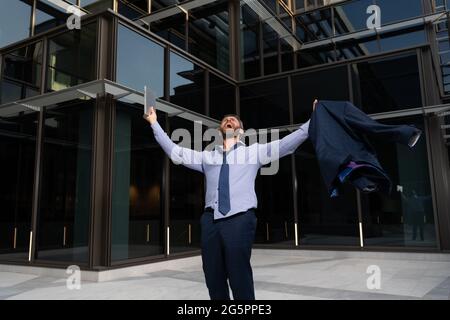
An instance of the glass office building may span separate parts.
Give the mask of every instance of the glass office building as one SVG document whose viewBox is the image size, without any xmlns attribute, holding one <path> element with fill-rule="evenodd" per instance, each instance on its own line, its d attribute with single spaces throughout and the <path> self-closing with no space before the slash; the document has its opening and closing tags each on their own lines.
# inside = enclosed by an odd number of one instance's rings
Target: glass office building
<svg viewBox="0 0 450 320">
<path fill-rule="evenodd" d="M 415 149 L 373 140 L 379 159 L 395 184 L 392 194 L 363 194 L 350 187 L 344 189 L 338 198 L 330 199 L 321 178 L 318 163 L 311 142 L 306 142 L 292 155 L 280 160 L 278 175 L 257 177 L 258 225 L 255 246 L 261 248 L 450 252 L 450 39 L 449 34 L 450 0 L 232 0 L 228 1 L 196 0 L 1 0 L 0 9 L 0 263 L 61 267 L 76 264 L 85 269 L 98 270 L 199 254 L 200 244 L 199 218 L 202 213 L 204 186 L 203 176 L 171 162 L 154 140 L 150 126 L 142 118 L 143 87 L 150 87 L 158 96 L 159 121 L 167 133 L 182 128 L 192 133 L 216 126 L 223 114 L 238 113 L 247 128 L 261 129 L 280 128 L 282 136 L 309 119 L 314 98 L 325 100 L 349 100 L 376 119 L 386 124 L 414 124 L 425 133 Z M 69 23 L 78 19 L 69 8 L 80 10 L 80 29 Z M 373 20 L 381 23 L 375 27 L 367 23 Z"/>
</svg>

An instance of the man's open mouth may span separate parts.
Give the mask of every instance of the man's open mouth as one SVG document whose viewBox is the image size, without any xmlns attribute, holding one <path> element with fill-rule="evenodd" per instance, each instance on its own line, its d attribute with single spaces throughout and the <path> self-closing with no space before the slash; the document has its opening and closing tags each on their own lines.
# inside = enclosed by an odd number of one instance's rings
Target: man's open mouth
<svg viewBox="0 0 450 320">
<path fill-rule="evenodd" d="M 225 129 L 233 129 L 233 125 L 229 123 L 227 123 L 225 127 L 227 128 Z"/>
</svg>

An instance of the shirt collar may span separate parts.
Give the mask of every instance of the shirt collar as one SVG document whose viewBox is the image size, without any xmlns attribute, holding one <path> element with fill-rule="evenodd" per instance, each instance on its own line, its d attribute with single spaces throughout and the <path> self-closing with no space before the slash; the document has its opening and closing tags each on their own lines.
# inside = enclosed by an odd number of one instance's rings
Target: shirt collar
<svg viewBox="0 0 450 320">
<path fill-rule="evenodd" d="M 233 147 L 232 149 L 234 150 L 241 146 L 245 146 L 245 143 L 243 141 L 239 140 Z M 223 152 L 223 145 L 218 145 L 214 147 L 217 148 L 215 149 L 221 152 Z M 231 151 L 230 149 L 229 151 Z"/>
</svg>

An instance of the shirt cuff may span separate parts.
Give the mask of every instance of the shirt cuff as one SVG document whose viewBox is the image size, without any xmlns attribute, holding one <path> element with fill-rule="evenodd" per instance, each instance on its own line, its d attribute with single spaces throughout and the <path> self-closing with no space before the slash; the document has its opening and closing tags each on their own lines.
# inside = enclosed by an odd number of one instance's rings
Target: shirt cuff
<svg viewBox="0 0 450 320">
<path fill-rule="evenodd" d="M 303 131 L 307 132 L 309 131 L 309 127 L 310 121 L 309 119 L 307 122 L 300 126 L 302 127 L 300 127 Z"/>
</svg>

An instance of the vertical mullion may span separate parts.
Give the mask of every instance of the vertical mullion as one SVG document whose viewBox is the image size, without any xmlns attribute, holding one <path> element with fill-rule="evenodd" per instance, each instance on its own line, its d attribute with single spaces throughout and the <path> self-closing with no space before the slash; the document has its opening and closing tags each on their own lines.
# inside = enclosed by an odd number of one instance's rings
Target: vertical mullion
<svg viewBox="0 0 450 320">
<path fill-rule="evenodd" d="M 363 248 L 364 246 L 364 235 L 363 237 L 364 224 L 362 208 L 362 203 L 361 192 L 358 190 L 356 190 L 357 213 L 358 217 L 358 227 L 357 225 L 358 230 L 360 247 Z M 354 105 L 355 101 L 353 84 L 352 69 L 352 64 L 348 64 L 347 67 L 347 79 L 349 91 L 348 93 L 349 95 L 349 99 Z M 359 81 L 359 77 L 358 75 L 358 79 Z"/>
<path fill-rule="evenodd" d="M 296 157 L 295 153 L 290 156 L 291 161 L 292 179 L 292 192 L 293 200 L 294 228 L 297 229 L 299 223 L 298 198 L 298 180 L 297 176 L 296 163 L 295 164 Z M 294 230 L 295 237 L 294 240 L 294 246 L 297 246 L 297 241 L 298 237 L 297 230 Z"/>
<path fill-rule="evenodd" d="M 229 20 L 229 73 L 232 78 L 238 81 L 241 79 L 240 71 L 241 69 L 240 65 L 241 61 L 241 53 L 240 49 L 241 45 L 240 16 L 240 4 L 236 1 L 230 1 L 229 4 L 228 11 L 230 19 Z"/>
<path fill-rule="evenodd" d="M 164 230 L 160 233 L 164 235 L 163 242 L 164 251 L 163 255 L 167 257 L 170 250 L 169 246 L 170 244 L 167 240 L 169 235 L 168 232 L 170 225 L 170 163 L 169 158 L 165 156 L 164 158 L 162 172 L 162 183 L 163 197 L 162 195 L 163 203 L 163 210 L 162 214 L 163 223 L 162 223 Z M 166 101 L 170 101 L 170 50 L 167 45 L 165 49 L 164 78 L 164 97 Z M 167 115 L 165 115 L 164 120 L 166 125 L 164 130 L 169 134 L 170 126 L 169 120 Z"/>
<path fill-rule="evenodd" d="M 34 36 L 35 32 L 35 18 L 36 14 L 37 0 L 33 0 L 31 11 L 30 20 L 29 30 L 29 34 L 30 36 Z"/>
<path fill-rule="evenodd" d="M 263 76 L 264 74 L 264 49 L 263 42 L 264 44 L 263 37 L 263 30 L 264 30 L 262 21 L 258 20 L 258 41 L 258 45 L 260 60 L 260 75 L 258 76 Z"/>
<path fill-rule="evenodd" d="M 204 109 L 204 113 L 208 116 L 210 116 L 210 83 L 209 78 L 210 73 L 208 69 L 206 69 L 204 73 L 204 93 L 205 91 L 204 98 L 204 105 L 205 103 Z"/>
<path fill-rule="evenodd" d="M 189 18 L 189 12 L 187 11 L 185 11 L 185 48 L 186 52 L 189 52 Z"/>
<path fill-rule="evenodd" d="M 297 243 L 298 235 L 297 231 L 298 221 L 298 201 L 297 197 L 298 193 L 298 183 L 296 167 L 295 160 L 296 156 L 294 152 L 290 158 L 292 174 L 292 190 L 293 204 L 294 226 L 294 246 L 297 246 L 298 242 Z M 289 109 L 290 125 L 294 124 L 293 107 L 293 95 L 292 80 L 292 76 L 289 75 L 287 79 L 288 81 L 288 91 L 289 105 Z"/>
<path fill-rule="evenodd" d="M 44 145 L 43 140 L 44 131 L 45 113 L 45 106 L 40 110 L 39 115 L 36 142 L 35 165 L 34 184 L 33 188 L 32 211 L 31 224 L 29 248 L 29 263 L 33 264 L 36 258 L 36 253 L 37 247 L 36 240 L 37 238 L 38 216 L 40 197 L 41 186 L 42 170 L 42 157 Z"/>
<path fill-rule="evenodd" d="M 29 247 L 29 262 L 34 263 L 36 256 L 36 247 L 37 249 L 36 241 L 37 237 L 36 236 L 38 224 L 38 216 L 40 197 L 40 193 L 42 170 L 42 156 L 44 144 L 43 143 L 44 126 L 45 118 L 45 107 L 42 107 L 39 113 L 38 125 L 36 138 L 35 165 L 33 187 L 31 225 Z M 46 87 L 46 80 L 48 57 L 47 58 L 48 42 L 47 38 L 44 38 L 42 46 L 42 56 L 41 81 L 40 94 L 45 93 Z"/>
<path fill-rule="evenodd" d="M 358 226 L 360 243 L 360 247 L 363 248 L 364 246 L 364 239 L 363 232 L 364 228 L 362 211 L 361 192 L 358 190 L 356 190 L 357 211 L 358 213 Z"/>
</svg>

